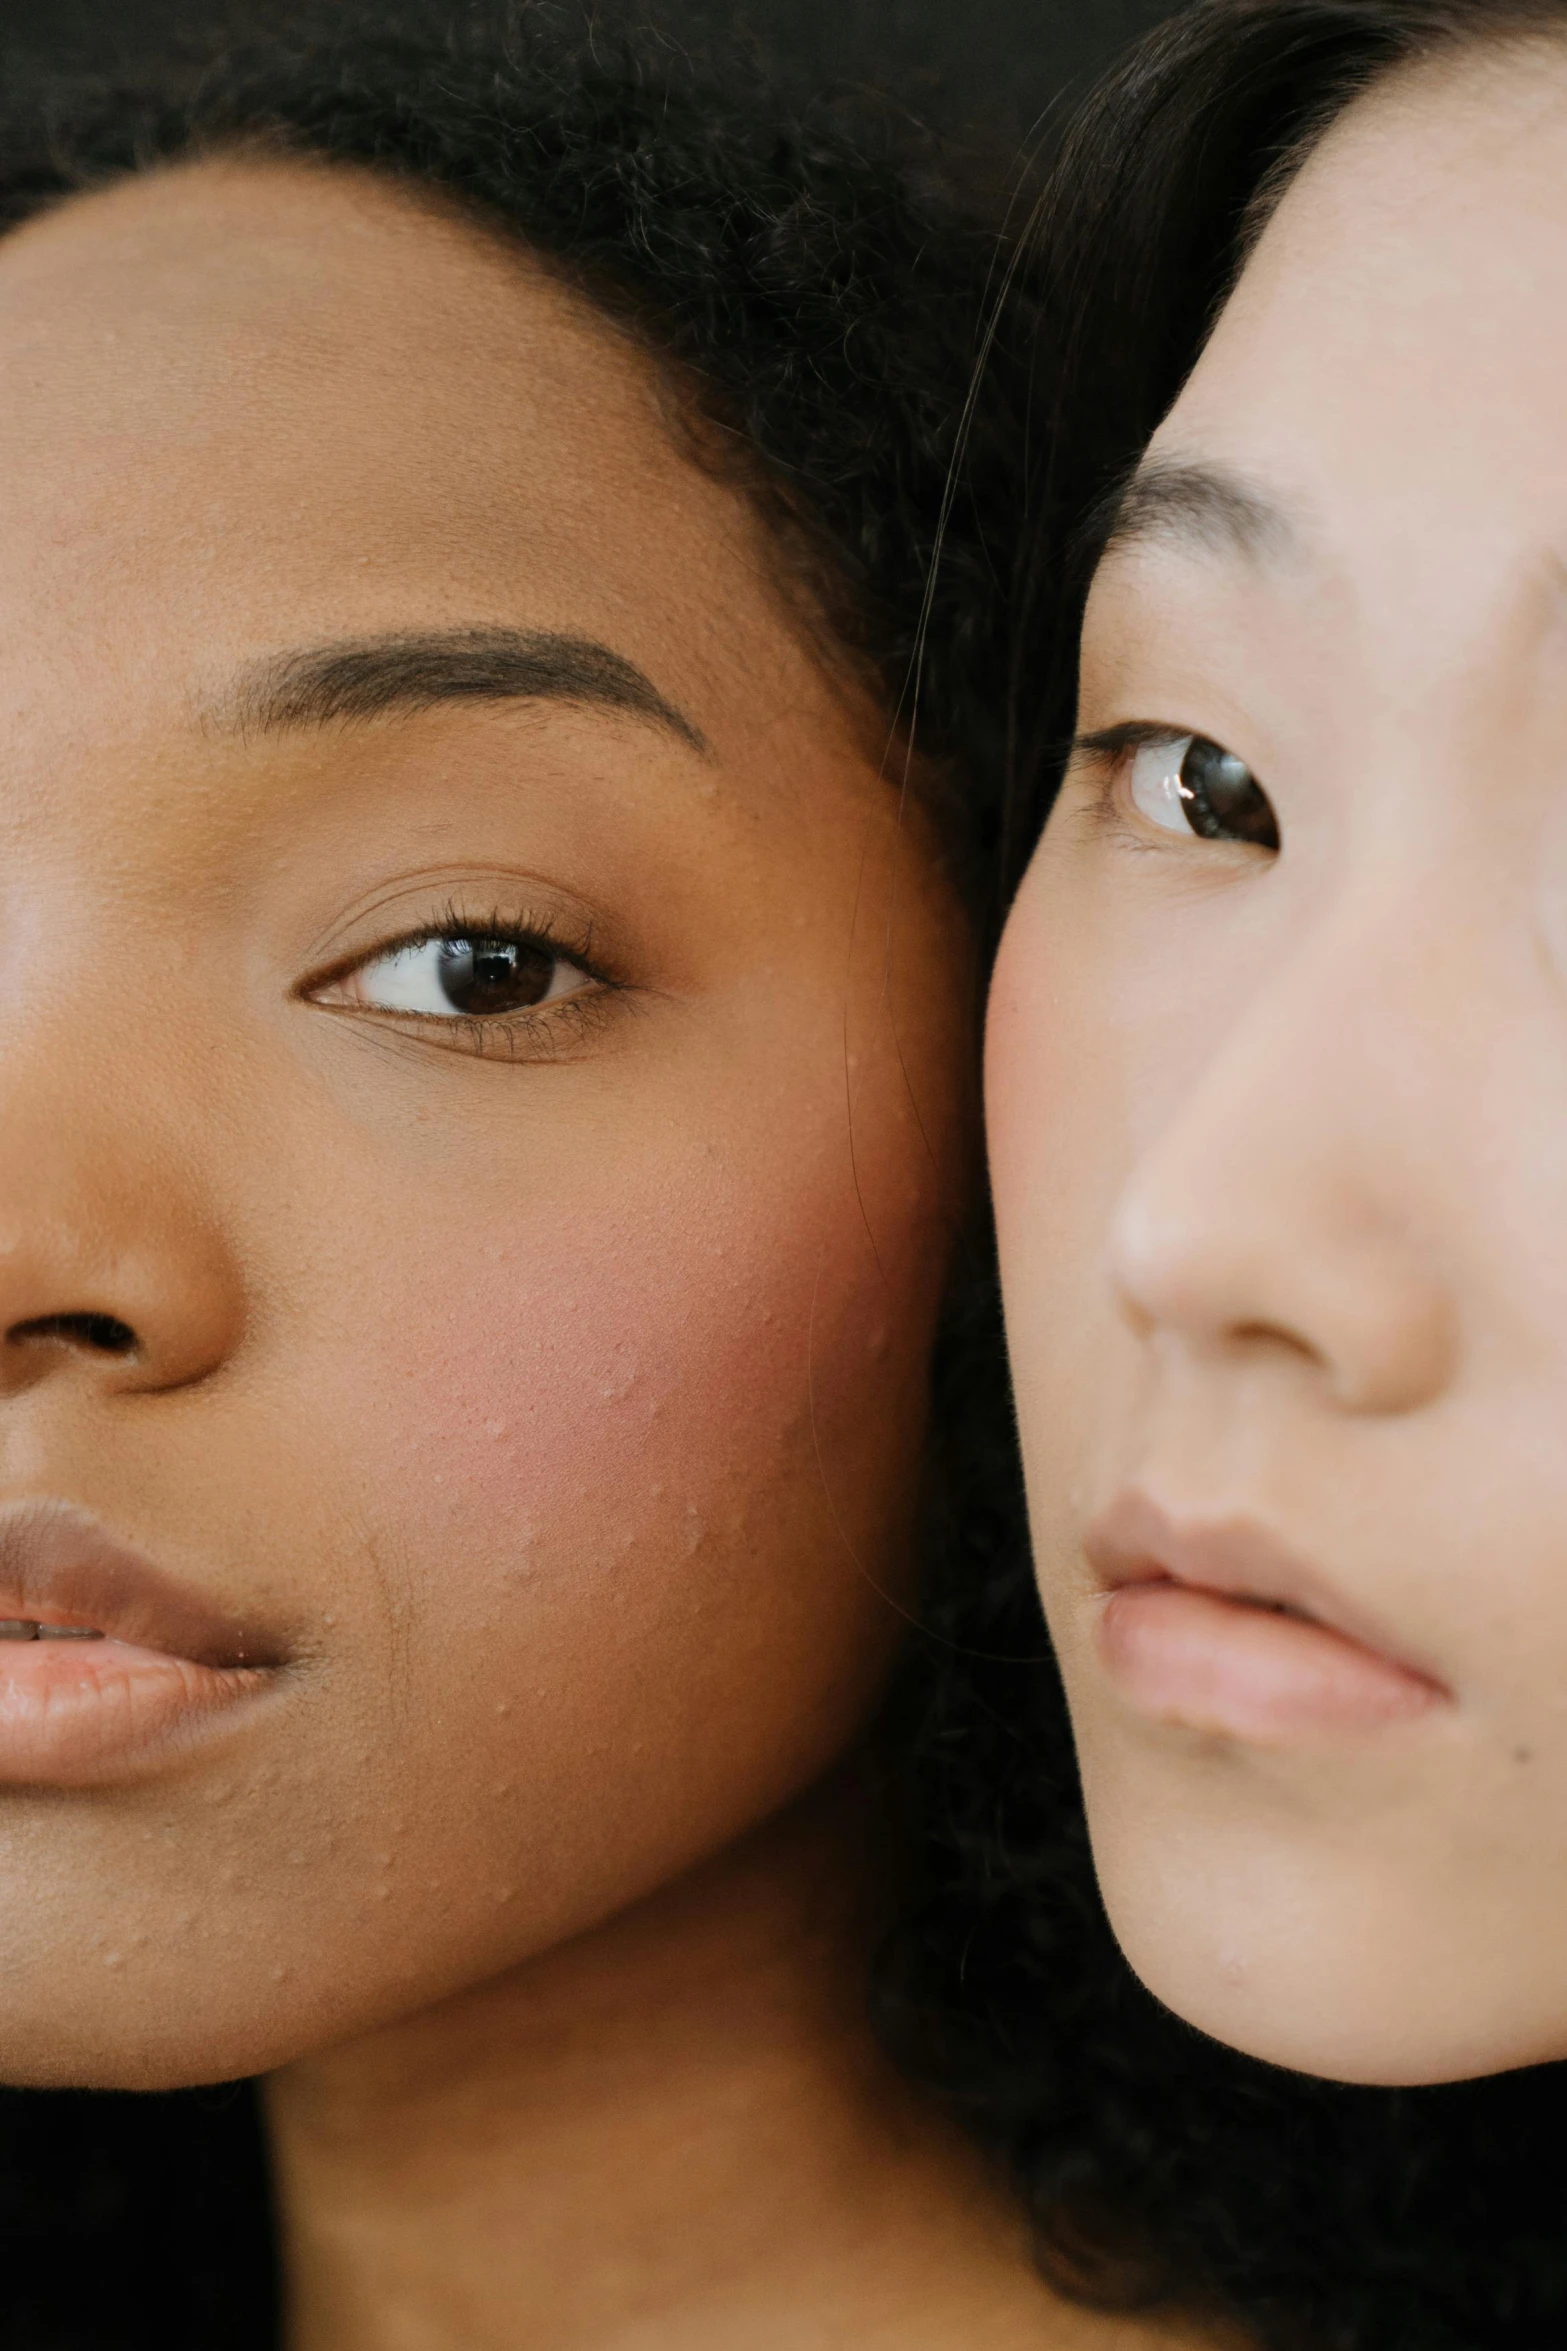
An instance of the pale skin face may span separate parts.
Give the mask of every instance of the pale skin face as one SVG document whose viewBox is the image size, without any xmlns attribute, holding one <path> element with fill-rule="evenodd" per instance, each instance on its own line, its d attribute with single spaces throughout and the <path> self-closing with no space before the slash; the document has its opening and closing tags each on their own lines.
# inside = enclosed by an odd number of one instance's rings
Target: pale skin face
<svg viewBox="0 0 1567 2351">
<path fill-rule="evenodd" d="M 934 850 L 877 767 L 885 729 L 807 650 L 746 502 L 691 463 L 653 367 L 590 310 L 480 233 L 357 178 L 243 162 L 131 184 L 32 224 L 0 246 L 0 987 L 1 1503 L 81 1512 L 232 1630 L 216 1671 L 108 1643 L 0 1645 L 0 2077 L 34 2083 L 174 2085 L 270 2068 L 451 1994 L 591 1927 L 736 1838 L 821 1778 L 867 1717 L 900 1629 L 928 1347 L 954 1214 L 967 944 Z M 390 692 L 384 639 L 433 638 L 439 675 L 477 656 L 509 687 L 341 715 L 345 690 Z M 50 1587 L 0 1606 L 5 1617 L 100 1617 L 98 1597 Z M 70 1517 L 39 1573 L 69 1576 L 93 1535 Z"/>
<path fill-rule="evenodd" d="M 1084 636 L 1079 751 L 1009 925 L 990 1011 L 988 1101 L 1003 1264 L 1039 1572 L 1076 1723 L 1096 1859 L 1116 1932 L 1150 1988 L 1200 2028 L 1270 2061 L 1355 2081 L 1425 2083 L 1567 2055 L 1567 769 L 1567 434 L 1567 57 L 1550 46 L 1450 60 L 1370 95 L 1335 128 L 1287 195 L 1153 449 L 1093 588 Z"/>
</svg>

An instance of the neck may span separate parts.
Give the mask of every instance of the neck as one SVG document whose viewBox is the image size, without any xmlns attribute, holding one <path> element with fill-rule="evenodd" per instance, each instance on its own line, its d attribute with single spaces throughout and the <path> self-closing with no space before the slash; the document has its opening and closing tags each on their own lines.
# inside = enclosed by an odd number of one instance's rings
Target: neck
<svg viewBox="0 0 1567 2351">
<path fill-rule="evenodd" d="M 274 2076 L 268 2094 L 296 2351 L 512 2351 L 521 2334 L 541 2351 L 747 2351 L 800 2342 L 852 2341 L 870 2351 L 981 2339 L 998 2346 L 1088 2343 L 1031 2274 L 1018 2223 L 969 2155 L 886 2068 L 862 2021 L 870 1824 L 860 1800 L 819 1796 L 740 1848 L 588 1936 L 442 2005 Z"/>
</svg>

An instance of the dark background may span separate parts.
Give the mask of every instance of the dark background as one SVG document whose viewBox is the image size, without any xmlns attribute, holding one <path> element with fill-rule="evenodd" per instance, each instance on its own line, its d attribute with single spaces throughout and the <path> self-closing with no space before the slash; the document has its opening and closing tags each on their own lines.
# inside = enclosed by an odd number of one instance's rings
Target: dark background
<svg viewBox="0 0 1567 2351">
<path fill-rule="evenodd" d="M 1170 0 L 593 0 L 592 15 L 602 22 L 647 18 L 694 42 L 739 25 L 773 56 L 834 81 L 867 81 L 892 88 L 949 119 L 1022 137 L 1059 91 L 1092 71 L 1138 31 L 1172 11 Z M 0 58 L 20 52 L 77 64 L 100 65 L 130 57 L 185 25 L 222 21 L 239 0 L 0 0 Z M 247 19 L 287 18 L 287 0 L 248 0 Z M 564 0 L 565 14 L 586 15 L 588 0 Z M 444 0 L 448 15 L 460 14 L 462 0 Z M 428 12 L 440 14 L 443 0 L 424 0 Z"/>
</svg>

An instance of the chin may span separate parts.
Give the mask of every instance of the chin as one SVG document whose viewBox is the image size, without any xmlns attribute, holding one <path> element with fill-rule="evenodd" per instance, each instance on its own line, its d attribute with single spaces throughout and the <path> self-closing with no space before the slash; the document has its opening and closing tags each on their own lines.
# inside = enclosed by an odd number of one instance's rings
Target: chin
<svg viewBox="0 0 1567 2351">
<path fill-rule="evenodd" d="M 1361 2015 L 1327 2016 L 1314 2000 L 1298 2001 L 1289 1985 L 1276 1985 L 1260 1995 L 1254 1986 L 1243 1992 L 1215 1981 L 1211 1953 L 1206 1969 L 1199 1954 L 1184 1965 L 1167 1950 L 1144 1961 L 1128 1949 L 1128 1961 L 1147 1990 L 1184 2023 L 1243 2056 L 1278 2069 L 1347 2085 L 1384 2088 L 1432 2085 L 1498 2069 L 1490 2065 L 1466 2061 L 1456 2050 L 1392 2024 L 1386 2012 L 1374 2006 Z"/>
<path fill-rule="evenodd" d="M 8 2011 L 0 2014 L 0 2085 L 17 2090 L 165 2092 L 212 2086 L 271 2070 L 276 2057 L 273 2036 L 220 2030 L 175 2035 L 104 2015 L 96 2020 L 70 2019 L 43 2028 L 36 2020 Z"/>
<path fill-rule="evenodd" d="M 1533 2009 L 1525 1987 L 1511 1977 L 1477 1985 L 1469 1956 L 1443 1937 L 1437 1920 L 1389 1915 L 1385 1904 L 1370 1918 L 1353 1898 L 1324 1899 L 1314 1917 L 1254 1900 L 1230 1911 L 1207 1903 L 1194 1887 L 1191 1900 L 1150 1899 L 1135 1870 L 1110 1868 L 1104 1893 L 1111 1924 L 1134 1974 L 1163 2006 L 1204 2035 L 1266 2065 L 1343 2084 L 1385 2088 L 1436 2086 L 1548 2062 L 1567 2056 L 1567 2018 Z"/>
<path fill-rule="evenodd" d="M 0 1972 L 0 2084 L 22 2090 L 169 2091 L 209 2086 L 270 2072 L 376 2026 L 422 2000 L 398 1986 L 358 1985 L 347 1992 L 319 1966 L 249 1966 L 221 1943 L 188 1957 L 103 1937 L 100 1947 L 75 1957 L 57 1953 L 52 1966 L 31 1953 Z"/>
</svg>

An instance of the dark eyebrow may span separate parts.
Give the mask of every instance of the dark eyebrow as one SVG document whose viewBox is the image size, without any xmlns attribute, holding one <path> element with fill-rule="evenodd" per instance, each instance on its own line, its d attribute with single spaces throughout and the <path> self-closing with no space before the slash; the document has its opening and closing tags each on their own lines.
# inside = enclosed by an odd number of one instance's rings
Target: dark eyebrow
<svg viewBox="0 0 1567 2351">
<path fill-rule="evenodd" d="M 712 753 L 701 731 L 659 693 L 642 669 L 595 639 L 497 627 L 472 627 L 442 631 L 396 633 L 296 649 L 257 662 L 206 710 L 207 720 L 246 736 L 423 711 L 444 703 L 466 700 L 538 699 L 596 706 L 637 718 L 670 733 L 706 758 Z"/>
<path fill-rule="evenodd" d="M 1104 553 L 1155 540 L 1240 557 L 1251 563 L 1277 562 L 1297 550 L 1301 534 L 1289 515 L 1236 472 L 1203 463 L 1156 457 L 1148 460 L 1134 474 L 1113 511 L 1103 546 Z"/>
</svg>

